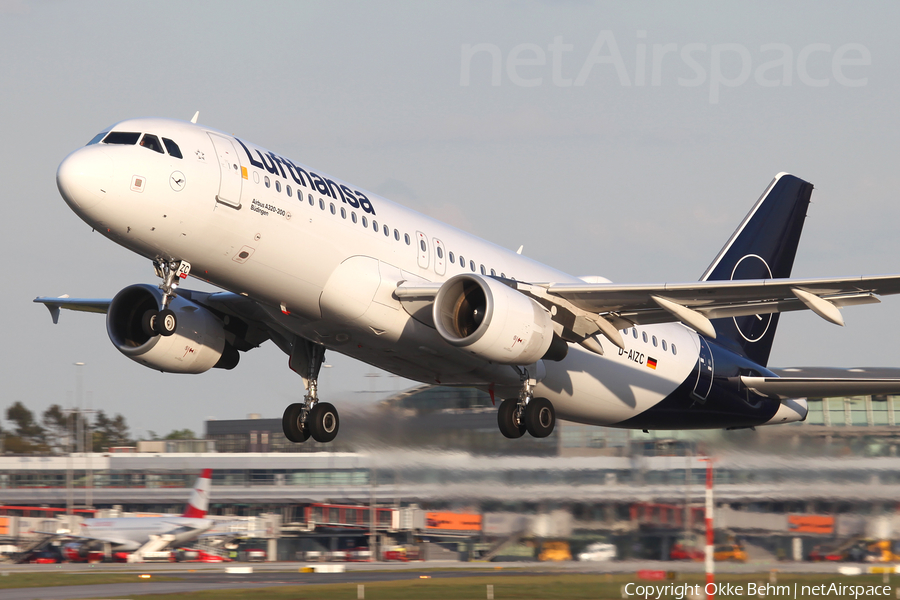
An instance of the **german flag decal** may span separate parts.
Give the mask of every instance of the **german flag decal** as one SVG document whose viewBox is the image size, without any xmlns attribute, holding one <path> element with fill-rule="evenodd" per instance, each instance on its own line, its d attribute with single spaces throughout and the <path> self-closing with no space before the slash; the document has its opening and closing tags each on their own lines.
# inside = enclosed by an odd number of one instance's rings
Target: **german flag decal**
<svg viewBox="0 0 900 600">
<path fill-rule="evenodd" d="M 657 366 L 657 360 L 653 358 L 649 357 L 648 357 L 646 363 L 648 367 L 654 370 L 656 370 Z"/>
</svg>

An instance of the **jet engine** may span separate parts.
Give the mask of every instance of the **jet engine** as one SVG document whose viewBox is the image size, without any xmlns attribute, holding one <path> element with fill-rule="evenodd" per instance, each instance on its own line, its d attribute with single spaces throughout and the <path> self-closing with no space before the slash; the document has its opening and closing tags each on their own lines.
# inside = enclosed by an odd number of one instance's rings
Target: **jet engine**
<svg viewBox="0 0 900 600">
<path fill-rule="evenodd" d="M 156 313 L 161 306 L 162 292 L 156 287 L 145 284 L 136 284 L 123 289 L 113 298 L 107 313 L 107 332 L 114 346 L 127 357 L 148 367 L 165 372 L 195 374 L 204 372 L 214 367 L 231 368 L 237 364 L 238 352 L 225 339 L 225 328 L 223 322 L 210 311 L 186 299 L 176 296 L 168 306 L 176 314 L 177 328 L 171 336 L 162 336 L 154 333 L 149 325 L 149 316 Z"/>
<path fill-rule="evenodd" d="M 461 274 L 448 279 L 440 288 L 433 304 L 433 319 L 436 329 L 444 340 L 453 345 L 462 348 L 484 359 L 501 364 L 518 365 L 532 364 L 545 356 L 553 343 L 554 333 L 549 312 L 536 302 L 514 289 L 495 279 L 472 274 Z"/>
</svg>

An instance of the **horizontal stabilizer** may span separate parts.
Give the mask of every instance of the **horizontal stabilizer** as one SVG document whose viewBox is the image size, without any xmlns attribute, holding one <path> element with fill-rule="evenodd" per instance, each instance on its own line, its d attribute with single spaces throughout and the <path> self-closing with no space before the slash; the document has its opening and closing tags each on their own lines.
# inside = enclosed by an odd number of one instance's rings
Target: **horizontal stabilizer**
<svg viewBox="0 0 900 600">
<path fill-rule="evenodd" d="M 820 398 L 871 395 L 900 394 L 900 378 L 825 378 L 803 377 L 756 377 L 742 376 L 741 381 L 748 388 L 762 395 L 784 398 Z"/>
</svg>

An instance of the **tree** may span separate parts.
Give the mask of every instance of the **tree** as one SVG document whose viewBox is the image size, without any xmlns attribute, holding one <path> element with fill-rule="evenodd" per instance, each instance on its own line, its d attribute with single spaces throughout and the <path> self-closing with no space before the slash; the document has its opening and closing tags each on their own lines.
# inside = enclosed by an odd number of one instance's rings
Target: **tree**
<svg viewBox="0 0 900 600">
<path fill-rule="evenodd" d="M 5 444 L 7 450 L 19 453 L 29 453 L 45 451 L 48 449 L 44 440 L 45 433 L 43 428 L 35 421 L 33 413 L 18 400 L 6 410 L 6 419 L 16 424 L 14 436 L 7 436 Z"/>
<path fill-rule="evenodd" d="M 69 415 L 57 404 L 52 404 L 42 415 L 42 420 L 45 430 L 45 439 L 51 451 L 58 453 L 62 453 L 68 450 L 68 446 L 70 442 Z"/>
<path fill-rule="evenodd" d="M 183 429 L 181 430 L 174 430 L 166 435 L 164 439 L 169 440 L 190 440 L 197 439 L 194 432 L 189 429 Z"/>
<path fill-rule="evenodd" d="M 94 451 L 98 452 L 110 447 L 132 445 L 133 441 L 129 438 L 128 431 L 128 427 L 125 418 L 120 414 L 116 414 L 114 418 L 109 418 L 103 410 L 98 410 L 92 427 L 92 446 Z"/>
</svg>

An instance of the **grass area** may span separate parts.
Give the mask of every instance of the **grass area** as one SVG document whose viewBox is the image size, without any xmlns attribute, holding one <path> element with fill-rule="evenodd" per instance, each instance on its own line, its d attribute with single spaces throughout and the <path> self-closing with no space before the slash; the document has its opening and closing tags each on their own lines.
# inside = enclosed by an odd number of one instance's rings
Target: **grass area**
<svg viewBox="0 0 900 600">
<path fill-rule="evenodd" d="M 658 586 L 688 584 L 704 586 L 704 575 L 681 575 L 674 580 L 640 581 L 634 575 L 574 574 L 555 573 L 546 575 L 478 576 L 470 577 L 418 579 L 389 582 L 371 582 L 365 584 L 365 600 L 474 600 L 487 598 L 487 584 L 492 584 L 495 600 L 596 600 L 601 599 L 620 600 L 622 596 L 622 585 L 629 583 Z M 129 598 L 149 600 L 236 600 L 253 596 L 267 600 L 355 600 L 357 596 L 357 583 L 342 583 L 225 590 L 144 596 L 129 594 Z M 828 598 L 855 598 L 854 593 L 801 592 L 803 586 L 836 584 L 840 586 L 878 586 L 879 590 L 875 593 L 870 590 L 858 594 L 858 598 L 894 598 L 896 585 L 890 584 L 890 594 L 882 594 L 882 575 L 845 576 L 816 574 L 804 575 L 779 574 L 777 584 L 787 586 L 788 594 L 769 593 L 768 598 L 794 599 L 794 584 L 797 583 L 797 599 L 824 596 Z M 769 583 L 769 572 L 750 575 L 721 575 L 715 581 L 743 587 L 741 594 L 733 590 L 730 595 L 716 594 L 720 598 L 758 598 L 748 594 L 747 583 L 759 585 Z M 661 599 L 677 598 L 675 593 L 663 593 Z M 900 583 L 900 579 L 893 578 L 895 584 Z"/>
<path fill-rule="evenodd" d="M 70 586 L 100 584 L 123 583 L 135 583 L 143 581 L 182 581 L 182 577 L 162 576 L 152 575 L 151 580 L 139 579 L 139 573 L 59 573 L 37 572 L 12 572 L 5 576 L 0 576 L 0 590 L 9 589 L 43 587 Z"/>
</svg>

